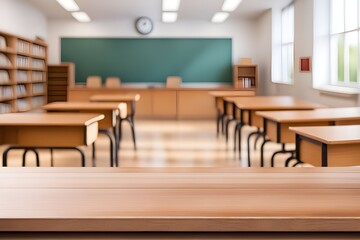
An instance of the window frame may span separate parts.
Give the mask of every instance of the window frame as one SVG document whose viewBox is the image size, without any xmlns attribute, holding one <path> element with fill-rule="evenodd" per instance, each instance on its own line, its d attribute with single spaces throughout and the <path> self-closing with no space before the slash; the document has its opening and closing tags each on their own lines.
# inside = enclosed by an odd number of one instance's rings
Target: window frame
<svg viewBox="0 0 360 240">
<path fill-rule="evenodd" d="M 351 88 L 360 89 L 360 35 L 360 0 L 357 0 L 357 28 L 349 30 L 346 29 L 347 18 L 346 9 L 346 0 L 343 1 L 344 6 L 343 7 L 343 31 L 333 33 L 334 26 L 333 22 L 336 21 L 332 16 L 334 6 L 333 2 L 337 0 L 330 0 L 329 15 L 329 30 L 330 28 L 329 37 L 330 71 L 330 79 L 328 84 L 331 86 L 340 87 L 346 87 Z M 351 82 L 350 75 L 350 68 L 349 55 L 347 50 L 346 37 L 352 33 L 357 33 L 357 82 Z M 344 40 L 344 52 L 342 57 L 344 58 L 344 80 L 342 81 L 339 80 L 339 63 L 336 61 L 337 64 L 334 64 L 334 59 L 339 57 L 338 52 L 339 48 L 334 49 L 333 44 L 334 38 L 340 38 L 341 36 Z"/>
</svg>

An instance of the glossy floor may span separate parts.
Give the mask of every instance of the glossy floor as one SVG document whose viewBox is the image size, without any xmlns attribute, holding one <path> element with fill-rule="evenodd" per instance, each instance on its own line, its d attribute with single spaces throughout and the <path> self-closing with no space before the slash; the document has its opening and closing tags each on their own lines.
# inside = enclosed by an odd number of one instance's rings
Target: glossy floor
<svg viewBox="0 0 360 240">
<path fill-rule="evenodd" d="M 238 155 L 233 152 L 233 135 L 232 130 L 229 143 L 227 145 L 223 136 L 219 137 L 216 136 L 216 127 L 214 121 L 148 121 L 140 120 L 136 122 L 137 142 L 137 150 L 134 150 L 131 136 L 128 125 L 124 124 L 124 135 L 119 153 L 120 161 L 120 167 L 247 167 L 245 138 L 250 131 L 256 130 L 248 127 L 244 128 L 242 151 L 242 161 L 239 161 Z M 56 150 L 54 153 L 54 167 L 71 167 L 80 166 L 80 158 L 78 153 L 69 151 Z M 106 137 L 99 135 L 96 145 L 97 154 L 96 163 L 96 167 L 104 167 L 109 166 L 109 143 Z M 8 165 L 11 167 L 17 167 L 21 166 L 22 151 L 14 151 L 9 154 L 9 160 Z M 265 156 L 266 162 L 266 166 L 270 166 L 269 159 L 272 153 L 280 149 L 279 145 L 270 143 L 266 148 Z M 50 154 L 48 150 L 40 151 L 41 166 L 50 166 Z M 256 167 L 260 166 L 259 159 L 259 151 L 252 150 L 252 166 Z M 86 166 L 92 166 L 91 153 L 91 147 L 83 148 L 87 158 Z M 277 156 L 276 167 L 283 167 L 285 159 L 290 155 L 287 154 Z M 34 156 L 29 152 L 28 157 L 27 166 L 34 166 Z M 294 146 L 289 145 L 288 148 L 293 150 Z"/>
</svg>

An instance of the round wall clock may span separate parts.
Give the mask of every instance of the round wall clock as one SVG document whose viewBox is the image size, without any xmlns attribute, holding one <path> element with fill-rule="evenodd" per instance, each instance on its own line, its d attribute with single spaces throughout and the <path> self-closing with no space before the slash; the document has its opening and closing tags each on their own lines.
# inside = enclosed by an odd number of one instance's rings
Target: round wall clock
<svg viewBox="0 0 360 240">
<path fill-rule="evenodd" d="M 135 25 L 137 31 L 141 34 L 146 35 L 151 33 L 153 29 L 153 23 L 151 19 L 147 17 L 141 17 L 137 19 Z"/>
</svg>

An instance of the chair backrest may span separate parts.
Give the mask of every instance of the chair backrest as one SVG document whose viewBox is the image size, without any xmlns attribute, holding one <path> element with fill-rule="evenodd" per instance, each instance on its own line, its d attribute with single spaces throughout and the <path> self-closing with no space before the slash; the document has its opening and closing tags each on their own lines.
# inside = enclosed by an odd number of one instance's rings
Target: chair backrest
<svg viewBox="0 0 360 240">
<path fill-rule="evenodd" d="M 105 82 L 105 87 L 108 88 L 119 88 L 121 85 L 121 79 L 117 77 L 108 77 Z"/>
<path fill-rule="evenodd" d="M 177 88 L 181 86 L 181 84 L 182 78 L 178 76 L 169 76 L 168 78 L 167 76 L 166 83 L 166 87 L 169 88 Z"/>
<path fill-rule="evenodd" d="M 89 76 L 86 81 L 86 87 L 91 88 L 101 88 L 102 86 L 102 80 L 100 76 Z"/>
</svg>

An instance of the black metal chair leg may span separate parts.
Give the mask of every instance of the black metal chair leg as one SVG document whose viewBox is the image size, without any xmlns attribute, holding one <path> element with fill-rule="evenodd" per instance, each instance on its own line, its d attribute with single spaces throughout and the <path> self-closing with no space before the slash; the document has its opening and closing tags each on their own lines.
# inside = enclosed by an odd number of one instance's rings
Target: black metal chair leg
<svg viewBox="0 0 360 240">
<path fill-rule="evenodd" d="M 219 137 L 220 131 L 220 124 L 222 115 L 219 109 L 217 112 L 217 115 L 216 125 L 217 133 L 217 137 Z"/>
<path fill-rule="evenodd" d="M 51 167 L 54 167 L 54 161 L 53 154 L 53 150 L 51 147 L 50 152 L 50 163 Z"/>
<path fill-rule="evenodd" d="M 131 116 L 131 122 L 130 122 L 132 133 L 133 140 L 134 146 L 135 151 L 137 147 L 136 146 L 136 142 L 135 127 L 134 116 Z"/>
<path fill-rule="evenodd" d="M 257 146 L 258 142 L 262 137 L 263 136 L 259 134 L 256 138 L 255 140 L 254 147 L 255 152 L 257 150 Z M 259 131 L 260 133 L 260 128 Z"/>
<path fill-rule="evenodd" d="M 23 154 L 22 159 L 22 167 L 25 167 L 26 165 L 26 156 L 29 150 L 27 149 L 26 149 Z"/>
<path fill-rule="evenodd" d="M 83 151 L 80 149 L 76 147 L 70 149 L 73 149 L 79 152 L 81 156 L 81 163 L 82 167 L 85 167 L 86 165 L 85 159 L 85 155 Z"/>
<path fill-rule="evenodd" d="M 238 130 L 238 140 L 239 156 L 239 160 L 241 160 L 241 154 L 242 138 L 242 129 L 244 125 L 241 123 L 240 124 Z"/>
<path fill-rule="evenodd" d="M 117 153 L 115 153 L 115 159 L 116 159 L 114 162 L 114 142 L 113 137 L 109 130 L 107 130 L 101 129 L 99 132 L 107 136 L 108 136 L 110 143 L 110 166 L 113 167 L 115 162 L 116 165 L 118 160 L 117 157 Z"/>
<path fill-rule="evenodd" d="M 299 165 L 300 164 L 304 164 L 300 161 L 299 161 L 292 166 L 295 167 Z"/>
<path fill-rule="evenodd" d="M 295 156 L 294 155 L 293 153 L 292 156 L 287 159 L 285 163 L 285 166 L 288 167 L 289 167 L 290 162 L 293 160 L 297 160 Z"/>
<path fill-rule="evenodd" d="M 264 141 L 261 146 L 260 153 L 260 161 L 261 167 L 264 167 L 264 150 L 266 143 L 270 142 L 270 140 L 266 139 L 264 139 Z"/>
<path fill-rule="evenodd" d="M 271 158 L 271 167 L 274 167 L 275 163 L 275 156 L 278 154 L 284 153 L 285 151 L 285 144 L 282 144 L 282 148 L 281 150 L 274 153 L 273 154 Z"/>
<path fill-rule="evenodd" d="M 94 141 L 92 144 L 92 160 L 95 161 L 96 157 L 96 146 Z"/>
<path fill-rule="evenodd" d="M 234 152 L 236 152 L 237 148 L 236 149 L 237 143 L 237 139 L 238 129 L 240 125 L 240 122 L 237 122 L 235 127 L 234 134 Z"/>
<path fill-rule="evenodd" d="M 248 166 L 251 167 L 251 158 L 250 149 L 250 145 L 251 137 L 255 135 L 259 135 L 260 134 L 259 131 L 254 132 L 250 133 L 247 139 L 247 146 L 248 162 Z"/>
</svg>

